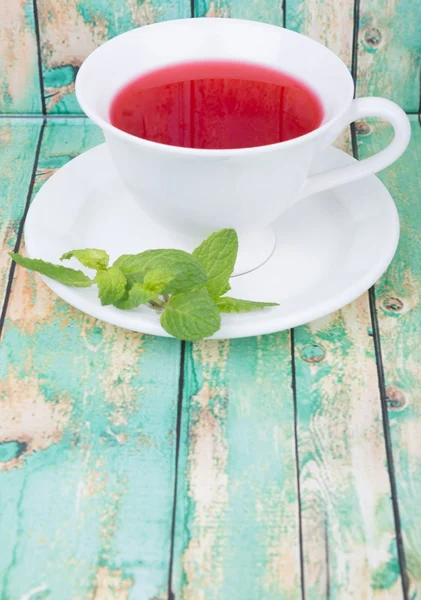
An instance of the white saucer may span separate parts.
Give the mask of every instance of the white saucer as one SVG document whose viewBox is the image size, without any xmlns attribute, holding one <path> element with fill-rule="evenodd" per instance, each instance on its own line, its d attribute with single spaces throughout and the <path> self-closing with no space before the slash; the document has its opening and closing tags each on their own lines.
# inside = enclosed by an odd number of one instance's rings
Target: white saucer
<svg viewBox="0 0 421 600">
<path fill-rule="evenodd" d="M 246 314 L 223 316 L 221 329 L 214 338 L 236 338 L 270 333 L 309 322 L 336 310 L 353 300 L 370 287 L 386 269 L 395 253 L 399 236 L 399 219 L 393 200 L 384 186 L 374 175 L 366 178 L 302 200 L 281 217 L 276 225 L 277 245 L 272 257 L 259 269 L 231 279 L 231 296 L 253 300 L 279 302 L 279 307 Z M 120 181 L 105 144 L 83 154 L 63 167 L 45 183 L 30 207 L 25 226 L 25 241 L 29 256 L 55 262 L 66 251 L 79 248 L 94 247 L 106 249 L 113 259 L 123 253 L 135 253 L 152 248 L 173 247 L 168 233 L 145 216 Z M 128 312 L 99 304 L 96 287 L 85 289 L 68 287 L 43 277 L 46 284 L 60 297 L 75 307 L 106 322 L 143 333 L 168 336 L 161 327 L 157 313 L 145 306 Z M 327 148 L 320 156 L 312 172 L 320 172 L 332 167 L 352 163 L 354 159 L 334 148 Z"/>
</svg>

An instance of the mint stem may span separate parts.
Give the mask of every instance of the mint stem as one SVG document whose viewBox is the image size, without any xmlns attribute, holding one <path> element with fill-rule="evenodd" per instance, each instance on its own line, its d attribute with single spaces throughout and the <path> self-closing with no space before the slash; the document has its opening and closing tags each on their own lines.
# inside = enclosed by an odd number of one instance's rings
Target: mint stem
<svg viewBox="0 0 421 600">
<path fill-rule="evenodd" d="M 163 310 L 165 305 L 164 302 L 163 302 L 158 299 L 153 300 L 149 301 L 150 306 L 158 310 Z"/>
</svg>

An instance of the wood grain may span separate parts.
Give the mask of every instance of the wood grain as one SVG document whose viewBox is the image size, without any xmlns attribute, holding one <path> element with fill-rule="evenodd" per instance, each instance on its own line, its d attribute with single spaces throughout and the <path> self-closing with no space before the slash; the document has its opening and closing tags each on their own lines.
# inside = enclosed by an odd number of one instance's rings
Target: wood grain
<svg viewBox="0 0 421 600">
<path fill-rule="evenodd" d="M 0 119 L 0 188 L 1 192 L 0 209 L 0 312 L 3 305 L 11 264 L 11 260 L 8 253 L 14 249 L 20 222 L 24 212 L 35 156 L 37 143 L 41 125 L 39 121 Z"/>
<path fill-rule="evenodd" d="M 158 21 L 186 17 L 190 17 L 190 0 L 144 0 L 140 3 L 136 0 L 116 0 L 110 3 L 93 0 L 38 0 L 38 7 L 40 23 L 43 74 L 47 111 L 51 113 L 80 113 L 81 111 L 74 94 L 74 82 L 77 71 L 86 56 L 102 43 L 115 36 L 131 29 Z"/>
<path fill-rule="evenodd" d="M 421 262 L 420 258 L 421 238 L 421 208 L 420 204 L 421 172 L 421 127 L 414 116 L 412 122 L 412 138 L 409 148 L 400 160 L 379 175 L 389 189 L 397 205 L 401 222 L 401 237 L 397 253 L 389 269 L 376 287 L 376 298 L 387 393 L 390 425 L 404 548 L 409 584 L 409 599 L 421 599 L 421 522 L 419 516 L 419 499 L 421 495 L 421 405 L 420 401 L 421 385 L 420 371 L 421 357 L 421 338 L 420 334 L 421 312 Z M 390 141 L 392 133 L 389 124 L 372 121 L 364 136 L 360 137 L 359 154 L 364 157 L 378 151 Z"/>
<path fill-rule="evenodd" d="M 37 598 L 94 600 L 121 599 L 149 600 L 166 597 L 174 485 L 176 404 L 181 344 L 172 340 L 162 340 L 124 331 L 97 321 L 71 308 L 53 295 L 39 278 L 17 267 L 0 348 L 0 398 L 2 403 L 0 429 L 0 540 L 0 598 Z M 103 135 L 84 118 L 46 124 L 37 176 L 39 184 L 69 159 L 101 141 Z"/>
<path fill-rule="evenodd" d="M 281 26 L 283 17 L 282 0 L 252 0 L 245 2 L 242 0 L 195 0 L 194 5 L 194 13 L 196 17 L 229 17 L 243 19 L 247 19 L 269 23 Z"/>
<path fill-rule="evenodd" d="M 324 598 L 401 599 L 402 593 L 393 516 L 381 418 L 381 411 L 367 294 L 339 312 L 307 326 L 295 330 L 295 361 L 297 392 L 298 436 L 303 537 L 305 595 L 308 600 Z M 342 150 L 350 151 L 349 128 L 341 137 Z"/>
<path fill-rule="evenodd" d="M 357 92 L 359 96 L 370 95 L 384 96 L 393 100 L 402 106 L 408 112 L 417 112 L 420 104 L 421 31 L 420 4 L 411 0 L 361 0 L 359 27 Z"/>
<path fill-rule="evenodd" d="M 174 584 L 176 597 L 185 600 L 219 600 L 223 598 L 257 600 L 301 599 L 300 584 L 299 534 L 294 437 L 294 410 L 291 386 L 291 365 L 290 342 L 288 332 L 274 335 L 227 342 L 205 341 L 187 347 L 178 475 Z"/>
<path fill-rule="evenodd" d="M 0 113 L 41 113 L 41 98 L 36 38 L 33 5 L 32 0 L 3 0 L 0 4 Z"/>
<path fill-rule="evenodd" d="M 367 294 L 356 302 L 335 314 L 309 326 L 296 329 L 295 359 L 297 379 L 298 430 L 306 594 L 307 599 L 332 598 L 350 599 L 355 597 L 367 599 L 403 599 L 390 494 L 390 485 L 386 461 L 374 351 L 371 337 Z"/>
<path fill-rule="evenodd" d="M 354 0 L 325 0 L 321 2 L 317 0 L 286 0 L 286 27 L 310 37 L 322 43 L 338 55 L 347 65 L 351 67 L 352 55 L 352 47 Z"/>
</svg>

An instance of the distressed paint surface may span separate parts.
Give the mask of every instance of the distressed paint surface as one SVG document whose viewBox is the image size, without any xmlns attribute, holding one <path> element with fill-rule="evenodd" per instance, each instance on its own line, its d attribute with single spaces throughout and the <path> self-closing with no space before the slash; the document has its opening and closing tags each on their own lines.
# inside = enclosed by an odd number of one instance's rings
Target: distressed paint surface
<svg viewBox="0 0 421 600">
<path fill-rule="evenodd" d="M 289 334 L 285 333 L 234 341 L 205 341 L 187 347 L 178 476 L 174 590 L 177 598 L 185 600 L 238 599 L 293 600 L 301 598 L 300 585 L 299 535 L 294 438 L 294 410 L 291 386 L 291 359 Z"/>
<path fill-rule="evenodd" d="M 415 116 L 412 120 L 412 139 L 405 155 L 396 163 L 379 175 L 390 191 L 397 205 L 401 222 L 401 237 L 397 253 L 389 269 L 375 288 L 387 393 L 394 462 L 409 586 L 409 599 L 416 600 L 421 598 L 421 522 L 419 516 L 419 500 L 421 496 L 421 377 L 420 373 L 421 355 L 421 216 L 420 193 L 421 153 L 421 128 Z M 371 122 L 368 134 L 360 138 L 359 152 L 362 157 L 369 155 L 385 146 L 391 138 L 391 129 L 388 124 Z"/>
<path fill-rule="evenodd" d="M 298 434 L 306 598 L 310 600 L 328 597 L 346 599 L 358 598 L 391 600 L 403 598 L 400 578 L 388 473 L 386 460 L 376 368 L 368 307 L 368 298 L 366 294 L 356 302 L 335 314 L 309 326 L 297 328 L 295 336 L 295 359 L 297 380 Z"/>
<path fill-rule="evenodd" d="M 335 314 L 307 326 L 295 329 L 295 361 L 297 390 L 298 442 L 302 517 L 305 593 L 308 600 L 327 598 L 353 599 L 358 589 L 358 598 L 391 600 L 403 598 L 397 551 L 381 418 L 381 411 L 367 294 Z M 336 141 L 336 146 L 351 154 L 350 131 L 348 127 Z"/>
<path fill-rule="evenodd" d="M 282 25 L 283 14 L 282 5 L 282 0 L 249 0 L 245 2 L 242 0 L 194 0 L 194 13 L 196 17 L 227 17 L 260 21 L 277 25 Z"/>
<path fill-rule="evenodd" d="M 2 544 L 0 555 L 0 597 L 9 600 L 17 598 L 153 600 L 166 597 L 174 484 L 174 457 L 177 389 L 181 344 L 171 340 L 162 340 L 125 331 L 97 321 L 71 308 L 54 296 L 38 278 L 22 269 L 16 270 L 0 347 L 0 537 Z M 38 185 L 69 159 L 101 141 L 103 136 L 88 121 L 81 119 L 46 124 L 37 174 Z"/>
<path fill-rule="evenodd" d="M 3 0 L 0 4 L 0 113 L 41 113 L 41 97 L 38 62 L 38 58 L 33 7 L 33 0 Z"/>
<path fill-rule="evenodd" d="M 11 262 L 8 253 L 13 250 L 15 245 L 19 226 L 24 210 L 35 157 L 37 143 L 41 125 L 39 121 L 1 119 L 0 124 L 0 245 L 0 307 L 2 306 L 6 290 Z"/>
<path fill-rule="evenodd" d="M 80 113 L 81 111 L 74 94 L 74 82 L 77 71 L 83 61 L 97 46 L 116 35 L 137 27 L 164 20 L 190 17 L 190 0 L 117 0 L 111 3 L 103 0 L 37 0 L 39 15 L 41 36 L 42 63 L 47 113 Z"/>
<path fill-rule="evenodd" d="M 350 67 L 352 59 L 352 46 L 353 24 L 354 0 L 286 0 L 286 27 L 310 37 L 322 43 L 335 53 Z"/>
<path fill-rule="evenodd" d="M 357 90 L 358 96 L 371 95 L 387 97 L 396 102 L 409 112 L 419 111 L 420 101 L 421 36 L 421 11 L 419 2 L 411 0 L 361 0 L 358 45 L 358 67 Z"/>
<path fill-rule="evenodd" d="M 324 598 L 382 600 L 404 599 L 396 543 L 367 295 L 338 313 L 295 331 L 296 413 L 291 385 L 293 375 L 289 333 L 229 342 L 204 342 L 186 346 L 181 421 L 172 586 L 177 600 L 277 600 L 301 598 L 301 577 L 307 600 Z M 180 349 L 179 343 L 122 331 L 83 315 L 54 297 L 39 280 L 17 268 L 0 346 L 0 599 L 37 598 L 95 600 L 166 600 L 170 561 Z M 405 157 L 381 175 L 397 202 L 402 222 L 402 236 L 397 256 L 376 291 L 410 600 L 421 599 L 421 528 L 418 516 L 421 493 L 420 339 L 420 214 L 421 130 L 414 119 L 412 144 Z M 41 31 L 43 82 L 48 113 L 78 113 L 73 80 L 84 57 L 102 42 L 127 29 L 164 19 L 190 16 L 190 0 L 151 0 L 107 3 L 102 0 L 37 0 Z M 385 95 L 411 112 L 418 109 L 421 29 L 418 3 L 407 0 L 360 0 L 357 95 Z M 286 0 L 284 16 L 281 0 L 194 0 L 194 16 L 249 18 L 286 26 L 323 42 L 351 66 L 354 0 Z M 0 5 L 0 112 L 42 112 L 33 6 L 31 0 L 7 0 Z M 0 120 L 0 306 L 4 296 L 10 264 L 7 253 L 15 241 L 31 176 L 41 121 Z M 103 140 L 99 131 L 83 119 L 46 124 L 37 174 L 37 187 L 73 156 Z M 388 126 L 372 122 L 357 129 L 361 157 L 378 150 L 391 137 Z M 351 151 L 348 130 L 334 144 Z M 294 436 L 295 416 L 297 420 L 298 464 Z M 303 571 L 300 566 L 300 536 L 302 540 Z"/>
</svg>

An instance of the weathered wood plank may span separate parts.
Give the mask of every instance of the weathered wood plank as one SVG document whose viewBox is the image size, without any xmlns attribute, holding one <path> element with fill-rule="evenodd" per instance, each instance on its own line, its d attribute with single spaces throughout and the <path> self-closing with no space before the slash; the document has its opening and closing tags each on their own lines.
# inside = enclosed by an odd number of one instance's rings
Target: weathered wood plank
<svg viewBox="0 0 421 600">
<path fill-rule="evenodd" d="M 402 106 L 406 111 L 413 112 L 418 111 L 420 100 L 421 29 L 420 7 L 418 2 L 411 0 L 361 0 L 360 5 L 359 37 L 358 50 L 358 68 L 357 91 L 359 96 L 370 95 L 384 96 L 393 100 Z"/>
<path fill-rule="evenodd" d="M 53 113 L 80 113 L 81 111 L 74 94 L 74 82 L 77 71 L 86 56 L 106 40 L 131 29 L 158 21 L 186 17 L 190 16 L 190 0 L 143 0 L 143 2 L 118 0 L 108 3 L 95 0 L 38 0 L 38 6 L 40 23 L 43 72 L 47 111 Z"/>
<path fill-rule="evenodd" d="M 324 598 L 399 599 L 403 597 L 399 569 L 381 418 L 381 414 L 367 293 L 357 301 L 331 316 L 310 325 L 295 329 L 295 360 L 297 391 L 298 435 L 302 516 L 305 591 L 307 600 Z M 349 130 L 343 133 L 337 144 L 350 153 Z"/>
<path fill-rule="evenodd" d="M 181 344 L 172 340 L 162 340 L 124 331 L 97 321 L 69 307 L 53 295 L 40 280 L 22 269 L 16 270 L 0 351 L 0 400 L 1 406 L 0 439 L 0 511 L 1 517 L 0 598 L 102 599 L 111 598 L 146 600 L 166 597 L 174 484 L 176 403 Z M 101 141 L 102 135 L 87 120 L 47 123 L 42 146 L 37 181 L 42 181 L 74 155 Z"/>
<path fill-rule="evenodd" d="M 195 17 L 228 17 L 261 21 L 281 26 L 283 17 L 282 0 L 256 0 L 245 2 L 242 0 L 195 0 Z"/>
<path fill-rule="evenodd" d="M 390 484 L 386 462 L 376 368 L 370 326 L 367 294 L 338 313 L 317 323 L 296 330 L 295 356 L 297 380 L 298 432 L 306 598 L 315 600 L 321 598 L 338 598 L 391 599 L 403 598 L 398 560 L 392 508 L 390 498 Z"/>
<path fill-rule="evenodd" d="M 291 386 L 291 360 L 289 336 L 287 332 L 260 338 L 219 342 L 207 341 L 188 346 L 186 362 L 178 476 L 174 585 L 176 597 L 185 600 L 219 600 L 223 598 L 257 600 L 301 599 L 300 582 L 299 534 L 294 437 L 294 410 Z"/>
<path fill-rule="evenodd" d="M 33 6 L 32 0 L 3 0 L 0 4 L 0 113 L 32 113 L 41 112 L 41 98 L 35 29 Z"/>
<path fill-rule="evenodd" d="M 20 221 L 24 211 L 35 158 L 37 143 L 41 125 L 38 121 L 0 119 L 0 188 L 1 192 L 0 199 L 0 312 L 3 305 L 11 263 L 8 253 L 14 248 Z"/>
<path fill-rule="evenodd" d="M 308 36 L 322 43 L 338 55 L 350 67 L 352 59 L 352 44 L 354 0 L 325 0 L 321 2 L 317 0 L 286 0 L 286 27 Z"/>
<path fill-rule="evenodd" d="M 421 598 L 421 522 L 419 516 L 419 499 L 421 495 L 421 411 L 420 397 L 421 387 L 420 365 L 421 361 L 421 335 L 420 331 L 421 315 L 421 209 L 420 200 L 421 178 L 421 128 L 414 116 L 412 123 L 412 139 L 408 150 L 399 161 L 379 175 L 390 191 L 397 205 L 401 221 L 401 238 L 396 256 L 389 269 L 376 287 L 376 298 L 387 393 L 394 462 L 409 587 L 409 599 L 414 600 Z M 381 149 L 392 138 L 390 125 L 378 122 L 370 124 L 365 136 L 360 137 L 360 156 L 366 156 Z"/>
</svg>

